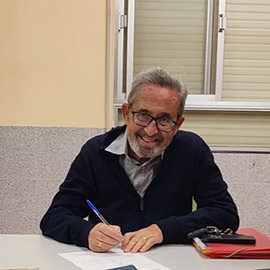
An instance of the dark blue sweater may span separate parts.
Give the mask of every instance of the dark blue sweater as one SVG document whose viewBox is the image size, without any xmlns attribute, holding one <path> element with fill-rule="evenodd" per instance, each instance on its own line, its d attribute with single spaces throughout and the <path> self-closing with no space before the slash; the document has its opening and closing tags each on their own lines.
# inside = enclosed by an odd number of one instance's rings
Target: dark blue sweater
<svg viewBox="0 0 270 270">
<path fill-rule="evenodd" d="M 203 140 L 198 136 L 190 132 L 178 131 L 171 143 L 166 150 L 159 171 L 147 189 L 143 199 L 138 195 L 120 164 L 117 156 L 104 150 L 125 128 L 125 126 L 116 128 L 102 135 L 92 138 L 84 145 L 72 164 L 67 176 L 54 198 L 50 207 L 42 219 L 40 226 L 43 234 L 59 241 L 88 247 L 88 232 L 99 220 L 86 203 L 87 198 L 95 205 L 110 224 L 119 225 L 123 233 L 140 229 L 154 223 L 159 226 L 163 234 L 163 244 L 170 243 L 184 243 L 187 239 L 187 233 L 199 228 L 207 226 L 216 226 L 221 229 L 229 228 L 236 230 L 239 225 L 239 220 L 236 207 L 227 189 L 227 184 L 223 181 L 220 171 L 214 162 L 213 155 Z M 198 209 L 192 213 L 192 197 L 196 201 Z M 90 220 L 84 220 L 88 215 Z"/>
</svg>

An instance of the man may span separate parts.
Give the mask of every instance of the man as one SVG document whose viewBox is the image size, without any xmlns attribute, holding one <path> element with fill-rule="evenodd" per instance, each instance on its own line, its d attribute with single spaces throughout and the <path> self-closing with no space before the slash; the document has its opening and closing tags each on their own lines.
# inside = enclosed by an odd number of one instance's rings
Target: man
<svg viewBox="0 0 270 270">
<path fill-rule="evenodd" d="M 180 79 L 161 69 L 157 68 L 144 71 L 137 75 L 134 79 L 127 103 L 122 105 L 122 109 L 125 125 L 114 129 L 104 134 L 91 139 L 85 144 L 71 166 L 69 173 L 55 196 L 51 205 L 41 222 L 41 229 L 43 234 L 62 242 L 84 246 L 96 252 L 104 252 L 121 243 L 124 252 L 143 252 L 149 250 L 154 244 L 185 243 L 189 232 L 208 226 L 215 226 L 221 229 L 230 228 L 235 231 L 239 225 L 239 220 L 236 207 L 228 191 L 225 183 L 208 147 L 201 138 L 192 133 L 178 130 L 185 119 L 183 114 L 187 92 L 185 86 Z M 86 198 L 90 200 L 108 221 L 110 225 L 103 224 L 86 203 Z M 192 212 L 192 203 L 193 197 L 197 204 L 197 210 Z M 90 220 L 84 220 L 88 215 Z"/>
</svg>

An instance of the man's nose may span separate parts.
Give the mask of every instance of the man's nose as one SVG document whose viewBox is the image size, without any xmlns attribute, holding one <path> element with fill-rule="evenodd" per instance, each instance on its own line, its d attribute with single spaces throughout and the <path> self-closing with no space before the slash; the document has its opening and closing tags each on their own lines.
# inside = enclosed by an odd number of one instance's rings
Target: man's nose
<svg viewBox="0 0 270 270">
<path fill-rule="evenodd" d="M 147 133 L 148 136 L 152 136 L 160 132 L 159 131 L 158 129 L 156 120 L 153 119 L 149 124 L 147 124 L 149 125 L 144 128 L 146 133 Z"/>
</svg>

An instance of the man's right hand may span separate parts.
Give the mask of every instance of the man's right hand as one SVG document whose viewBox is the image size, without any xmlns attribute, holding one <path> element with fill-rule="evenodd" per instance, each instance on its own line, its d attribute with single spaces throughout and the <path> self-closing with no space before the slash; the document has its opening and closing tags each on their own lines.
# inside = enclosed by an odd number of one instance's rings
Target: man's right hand
<svg viewBox="0 0 270 270">
<path fill-rule="evenodd" d="M 103 223 L 99 223 L 93 227 L 90 231 L 88 237 L 88 243 L 89 249 L 90 249 L 95 252 L 105 252 L 119 244 L 121 242 L 122 242 L 124 238 L 121 232 L 121 230 L 119 226 L 111 225 L 107 225 Z"/>
</svg>

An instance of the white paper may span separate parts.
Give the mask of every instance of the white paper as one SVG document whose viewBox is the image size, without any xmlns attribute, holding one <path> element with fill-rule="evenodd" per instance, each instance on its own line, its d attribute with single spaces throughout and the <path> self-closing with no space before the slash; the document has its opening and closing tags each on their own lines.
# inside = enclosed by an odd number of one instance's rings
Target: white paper
<svg viewBox="0 0 270 270">
<path fill-rule="evenodd" d="M 119 248 L 115 248 L 105 253 L 95 253 L 91 251 L 76 252 L 66 253 L 60 253 L 59 255 L 64 258 L 68 260 L 83 270 L 103 270 L 132 264 L 139 270 L 170 270 L 170 269 L 140 254 L 136 253 L 125 253 Z"/>
</svg>

